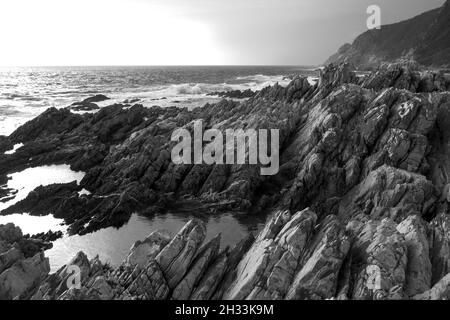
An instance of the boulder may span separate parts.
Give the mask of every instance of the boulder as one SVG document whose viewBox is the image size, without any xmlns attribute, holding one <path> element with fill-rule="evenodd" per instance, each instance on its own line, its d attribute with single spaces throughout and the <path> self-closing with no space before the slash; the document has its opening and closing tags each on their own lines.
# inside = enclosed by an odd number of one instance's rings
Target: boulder
<svg viewBox="0 0 450 320">
<path fill-rule="evenodd" d="M 6 299 L 25 298 L 33 294 L 33 292 L 37 287 L 45 278 L 48 274 L 50 270 L 49 260 L 45 257 L 43 252 L 40 252 L 33 257 L 15 262 L 12 266 L 0 274 L 0 299 Z"/>
<path fill-rule="evenodd" d="M 430 241 L 430 256 L 432 267 L 432 274 L 431 283 L 432 285 L 437 284 L 436 283 L 450 272 L 450 216 L 445 212 L 441 212 L 434 218 L 431 224 Z"/>
<path fill-rule="evenodd" d="M 170 242 L 171 238 L 167 232 L 161 231 L 155 231 L 142 241 L 138 241 L 134 243 L 126 259 L 126 264 L 133 266 L 138 266 L 144 268 L 150 260 L 155 258 L 162 249 Z"/>
<path fill-rule="evenodd" d="M 264 230 L 259 235 L 255 242 L 242 259 L 237 268 L 237 275 L 234 281 L 224 294 L 224 299 L 244 299 L 249 298 L 258 299 L 283 298 L 291 282 L 298 267 L 314 228 L 317 217 L 311 210 L 306 209 L 291 216 L 288 212 L 277 212 L 266 225 Z"/>
<path fill-rule="evenodd" d="M 416 215 L 414 216 L 410 216 L 404 220 L 397 226 L 397 230 L 404 235 L 407 248 L 407 257 L 408 259 L 406 273 L 405 294 L 408 296 L 412 296 L 426 291 L 431 288 L 432 266 L 430 260 L 430 254 L 428 238 L 428 227 L 421 217 Z"/>
<path fill-rule="evenodd" d="M 350 222 L 347 227 L 350 232 L 354 235 L 355 239 L 353 243 L 351 252 L 352 258 L 352 265 L 356 270 L 356 278 L 353 287 L 349 293 L 349 298 L 359 300 L 363 300 L 372 299 L 376 300 L 389 299 L 399 299 L 404 297 L 404 287 L 406 279 L 407 267 L 407 245 L 404 236 L 397 231 L 397 225 L 390 219 L 386 218 L 382 220 L 371 220 L 361 223 Z"/>
<path fill-rule="evenodd" d="M 431 288 L 431 289 L 424 292 L 413 297 L 414 300 L 446 300 L 450 299 L 450 274 L 449 274 L 444 277 Z"/>
<path fill-rule="evenodd" d="M 0 240 L 9 243 L 13 244 L 12 243 L 20 241 L 23 237 L 23 235 L 21 229 L 13 224 L 14 223 L 9 223 L 5 225 L 0 225 Z"/>
<path fill-rule="evenodd" d="M 205 238 L 206 234 L 206 228 L 203 222 L 199 220 L 190 220 L 180 231 L 160 252 L 155 259 L 163 272 L 168 284 L 171 289 L 174 289 L 181 280 L 187 271 L 200 246 Z"/>
<path fill-rule="evenodd" d="M 0 253 L 0 274 L 5 270 L 12 266 L 15 262 L 21 259 L 23 259 L 23 253 L 18 248 L 14 247 L 12 247 L 7 251 Z"/>
<path fill-rule="evenodd" d="M 190 300 L 209 300 L 214 294 L 216 289 L 220 283 L 227 269 L 228 256 L 228 252 L 224 251 L 218 256 L 205 273 L 202 277 L 195 289 L 190 297 Z"/>
<path fill-rule="evenodd" d="M 345 229 L 335 216 L 328 216 L 323 222 L 318 232 L 310 245 L 310 253 L 305 256 L 304 261 L 306 261 L 295 277 L 287 292 L 286 299 L 295 300 L 305 299 L 308 300 L 316 300 L 329 299 L 334 297 L 336 293 L 339 273 L 344 260 L 350 248 L 350 239 L 346 234 Z"/>
<path fill-rule="evenodd" d="M 173 291 L 172 295 L 172 299 L 177 300 L 186 300 L 190 297 L 192 292 L 198 283 L 204 276 L 205 272 L 208 267 L 210 263 L 217 255 L 219 251 L 221 235 L 220 234 L 214 238 L 200 249 L 198 254 L 194 261 L 193 261 L 189 270 Z M 218 277 L 217 273 L 215 276 Z"/>
</svg>

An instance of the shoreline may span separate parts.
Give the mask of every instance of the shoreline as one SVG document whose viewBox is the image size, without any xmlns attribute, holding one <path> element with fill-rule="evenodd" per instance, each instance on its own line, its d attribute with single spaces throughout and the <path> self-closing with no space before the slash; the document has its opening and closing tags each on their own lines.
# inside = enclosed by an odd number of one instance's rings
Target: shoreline
<svg viewBox="0 0 450 320">
<path fill-rule="evenodd" d="M 119 227 L 126 223 L 133 212 L 151 214 L 179 207 L 205 214 L 238 211 L 251 215 L 265 211 L 273 214 L 255 241 L 229 251 L 219 251 L 217 238 L 202 247 L 207 229 L 201 221 L 192 220 L 173 238 L 155 234 L 144 241 L 140 267 L 129 262 L 115 270 L 79 255 L 76 259 L 91 270 L 81 291 L 63 290 L 66 270 L 56 275 L 61 286 L 56 292 L 44 274 L 47 269 L 43 255 L 31 256 L 44 272 L 39 274 L 40 298 L 91 298 L 102 288 L 109 293 L 94 298 L 132 298 L 165 299 L 180 294 L 183 298 L 268 299 L 384 299 L 423 298 L 437 292 L 432 287 L 447 279 L 450 250 L 439 250 L 449 245 L 446 185 L 444 177 L 450 159 L 446 149 L 449 123 L 450 84 L 439 73 L 419 72 L 415 64 L 387 64 L 365 77 L 357 77 L 348 64 L 330 65 L 322 70 L 319 82 L 313 85 L 304 77 L 296 77 L 285 87 L 276 85 L 262 89 L 244 101 L 222 100 L 216 104 L 194 109 L 113 105 L 105 107 L 92 114 L 75 114 L 67 109 L 50 109 L 21 127 L 4 140 L 0 146 L 0 176 L 32 166 L 67 163 L 72 170 L 87 172 L 79 185 L 72 183 L 55 184 L 37 188 L 28 197 L 0 213 L 27 212 L 33 215 L 49 214 L 65 220 L 71 234 L 84 235 L 110 226 Z M 193 120 L 203 118 L 207 126 L 280 128 L 280 173 L 272 177 L 260 177 L 258 168 L 248 165 L 175 165 L 170 162 L 170 135 L 176 127 L 189 128 Z M 376 265 L 383 286 L 372 291 L 367 282 L 368 273 Z M 11 154 L 1 154 L 2 149 L 20 143 L 24 145 Z M 132 273 L 147 276 L 147 283 L 136 283 Z M 148 288 L 143 296 L 131 290 L 130 286 Z M 428 232 L 434 232 L 434 242 L 428 243 Z M 227 269 L 237 271 L 226 278 Z M 181 253 L 186 259 L 172 260 Z M 184 283 L 197 284 L 187 290 Z M 224 274 L 212 281 L 212 274 Z M 82 188 L 91 193 L 80 196 Z"/>
</svg>

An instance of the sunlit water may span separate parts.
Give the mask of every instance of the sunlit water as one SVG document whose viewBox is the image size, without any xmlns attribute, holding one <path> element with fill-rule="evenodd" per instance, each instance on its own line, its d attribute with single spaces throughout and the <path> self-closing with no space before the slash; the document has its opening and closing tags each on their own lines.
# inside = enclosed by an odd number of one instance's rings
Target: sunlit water
<svg viewBox="0 0 450 320">
<path fill-rule="evenodd" d="M 6 186 L 9 189 L 17 190 L 16 196 L 12 199 L 6 202 L 0 202 L 0 211 L 26 198 L 29 193 L 39 186 L 45 186 L 57 183 L 68 183 L 74 181 L 80 182 L 86 173 L 72 171 L 69 165 L 50 165 L 48 166 L 43 166 L 31 168 L 28 168 L 22 171 L 14 173 L 8 175 L 9 179 Z"/>
<path fill-rule="evenodd" d="M 32 235 L 44 232 L 46 232 L 50 230 L 55 231 L 61 231 L 65 232 L 68 228 L 62 224 L 65 222 L 61 219 L 54 218 L 52 215 L 42 216 L 32 216 L 28 214 L 10 214 L 12 215 L 0 216 L 0 225 L 2 224 L 13 223 L 17 226 L 21 228 L 23 235 L 28 234 Z"/>
<path fill-rule="evenodd" d="M 109 227 L 83 236 L 76 235 L 68 236 L 66 227 L 61 219 L 57 219 L 50 215 L 37 217 L 26 214 L 14 214 L 0 217 L 0 224 L 13 223 L 21 228 L 24 234 L 34 234 L 50 231 L 64 231 L 64 237 L 53 242 L 53 248 L 44 252 L 50 261 L 51 270 L 55 271 L 70 261 L 79 251 L 83 251 L 91 259 L 98 255 L 103 262 L 107 262 L 114 266 L 119 265 L 126 257 L 132 245 L 139 240 L 143 240 L 152 232 L 158 230 L 167 230 L 171 235 L 175 235 L 194 215 L 169 213 L 148 218 L 134 213 L 128 222 L 120 228 Z M 222 249 L 228 246 L 233 246 L 243 239 L 251 232 L 256 233 L 261 229 L 264 223 L 264 217 L 254 217 L 243 219 L 239 219 L 231 213 L 227 213 L 208 217 L 198 217 L 205 221 L 207 228 L 206 242 L 220 233 Z"/>
<path fill-rule="evenodd" d="M 112 99 L 98 104 L 102 107 L 116 102 L 121 103 L 125 100 L 135 100 L 147 107 L 155 105 L 161 106 L 200 107 L 209 102 L 217 102 L 220 98 L 208 96 L 209 93 L 233 90 L 258 90 L 273 84 L 287 85 L 290 81 L 283 76 L 295 73 L 313 76 L 317 74 L 312 67 L 264 66 L 234 66 L 182 67 L 173 66 L 169 67 L 44 67 L 0 68 L 0 135 L 8 135 L 25 122 L 35 117 L 50 107 L 62 108 L 96 94 L 104 94 Z"/>
<path fill-rule="evenodd" d="M 145 239 L 152 232 L 158 230 L 168 230 L 173 236 L 194 216 L 185 214 L 177 214 L 170 213 L 150 218 L 144 217 L 137 214 L 133 214 L 127 224 L 118 229 L 111 227 L 89 234 L 81 236 L 77 235 L 62 238 L 54 242 L 53 248 L 45 252 L 50 259 L 51 269 L 54 271 L 71 260 L 77 252 L 82 251 L 90 258 L 94 258 L 98 254 L 102 262 L 107 262 L 114 266 L 119 265 L 126 257 L 131 247 L 136 241 Z M 262 219 L 251 219 L 245 222 L 240 221 L 231 214 L 223 214 L 205 219 L 207 231 L 206 242 L 221 233 L 221 247 L 233 246 L 243 239 L 251 232 L 255 232 L 262 227 L 263 223 Z"/>
<path fill-rule="evenodd" d="M 99 230 L 93 233 L 81 236 L 77 235 L 67 236 L 67 226 L 63 225 L 63 220 L 55 218 L 51 215 L 43 216 L 32 216 L 28 214 L 13 214 L 5 216 L 0 216 L 0 224 L 13 223 L 21 228 L 24 234 L 34 234 L 50 231 L 64 231 L 64 237 L 55 241 L 52 249 L 46 251 L 46 256 L 49 257 L 52 271 L 56 271 L 60 267 L 66 264 L 80 251 L 85 252 L 90 259 L 98 255 L 103 262 L 107 262 L 114 266 L 120 264 L 125 258 L 134 242 L 145 239 L 152 232 L 158 230 L 167 230 L 174 236 L 190 219 L 195 217 L 203 219 L 207 226 L 207 240 L 211 239 L 221 232 L 222 236 L 221 244 L 223 248 L 227 246 L 233 246 L 243 239 L 251 232 L 255 232 L 262 227 L 264 218 L 240 216 L 231 213 L 207 216 L 197 216 L 185 213 L 168 213 L 163 215 L 156 215 L 152 217 L 145 217 L 137 214 L 133 214 L 127 224 L 118 229 L 111 227 Z M 15 198 L 5 203 L 0 203 L 0 210 L 4 209 L 25 198 L 29 192 L 41 185 L 47 185 L 55 183 L 66 183 L 74 181 L 80 182 L 85 173 L 72 171 L 68 165 L 53 165 L 31 168 L 9 175 L 8 188 L 18 189 L 18 193 Z M 89 194 L 84 188 L 79 194 Z"/>
<path fill-rule="evenodd" d="M 13 154 L 20 148 L 24 146 L 24 144 L 22 143 L 18 143 L 20 144 L 16 144 L 12 147 L 14 148 L 5 152 L 3 153 L 7 155 L 11 155 Z"/>
</svg>

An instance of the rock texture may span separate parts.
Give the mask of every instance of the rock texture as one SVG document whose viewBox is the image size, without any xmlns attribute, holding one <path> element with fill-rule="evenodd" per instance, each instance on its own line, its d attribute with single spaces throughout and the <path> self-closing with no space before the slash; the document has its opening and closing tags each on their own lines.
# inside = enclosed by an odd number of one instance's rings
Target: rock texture
<svg viewBox="0 0 450 320">
<path fill-rule="evenodd" d="M 6 286 L 1 293 L 8 298 L 32 296 L 36 299 L 421 299 L 448 297 L 450 258 L 449 204 L 450 200 L 450 98 L 447 80 L 437 71 L 419 72 L 416 62 L 386 64 L 364 77 L 357 77 L 349 63 L 328 66 L 322 70 L 318 83 L 312 86 L 305 77 L 295 77 L 287 87 L 276 85 L 265 88 L 246 100 L 238 101 L 226 100 L 194 110 L 122 105 L 110 105 L 93 114 L 75 114 L 66 109 L 50 109 L 18 129 L 6 139 L 8 144 L 24 143 L 13 155 L 0 155 L 0 177 L 30 166 L 68 162 L 73 169 L 86 171 L 86 175 L 79 185 L 72 183 L 37 188 L 26 198 L 1 213 L 26 212 L 37 215 L 52 214 L 69 224 L 71 233 L 83 234 L 109 226 L 122 226 L 133 212 L 148 214 L 173 209 L 209 214 L 225 211 L 240 211 L 247 215 L 269 213 L 271 218 L 254 241 L 250 238 L 234 247 L 220 251 L 220 236 L 205 243 L 206 231 L 202 221 L 192 220 L 174 237 L 158 232 L 135 244 L 121 266 L 113 268 L 80 253 L 73 262 L 83 270 L 81 288 L 67 287 L 70 268 L 63 269 L 41 281 L 47 269 L 40 250 L 45 249 L 44 239 L 25 239 L 14 227 L 8 226 L 1 241 L 0 278 Z M 280 170 L 276 176 L 260 176 L 259 165 L 175 165 L 170 158 L 170 136 L 174 129 L 182 127 L 193 131 L 193 120 L 202 119 L 204 128 L 280 129 Z M 8 286 L 23 261 L 37 270 L 23 287 L 12 289 Z M 79 195 L 81 188 L 88 190 L 90 194 Z"/>
<path fill-rule="evenodd" d="M 50 270 L 48 258 L 44 257 L 43 249 L 49 248 L 47 244 L 43 243 L 39 240 L 31 239 L 24 239 L 21 230 L 12 224 L 0 225 L 0 299 L 29 298 L 32 293 L 45 278 Z"/>
<path fill-rule="evenodd" d="M 207 94 L 209 96 L 216 96 L 224 98 L 241 99 L 250 98 L 252 97 L 257 93 L 249 89 L 243 91 L 239 90 L 235 90 L 220 92 L 215 92 Z"/>
</svg>

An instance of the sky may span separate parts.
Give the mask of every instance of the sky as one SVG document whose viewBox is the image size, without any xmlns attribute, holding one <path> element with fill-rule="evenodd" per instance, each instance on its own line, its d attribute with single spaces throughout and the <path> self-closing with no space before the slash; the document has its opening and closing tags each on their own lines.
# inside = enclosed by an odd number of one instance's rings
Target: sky
<svg viewBox="0 0 450 320">
<path fill-rule="evenodd" d="M 317 65 L 322 63 L 344 43 L 351 42 L 361 33 L 366 31 L 367 7 L 374 4 L 381 8 L 381 23 L 386 24 L 401 21 L 442 5 L 446 0 L 0 0 L 0 66 L 131 65 Z"/>
</svg>

